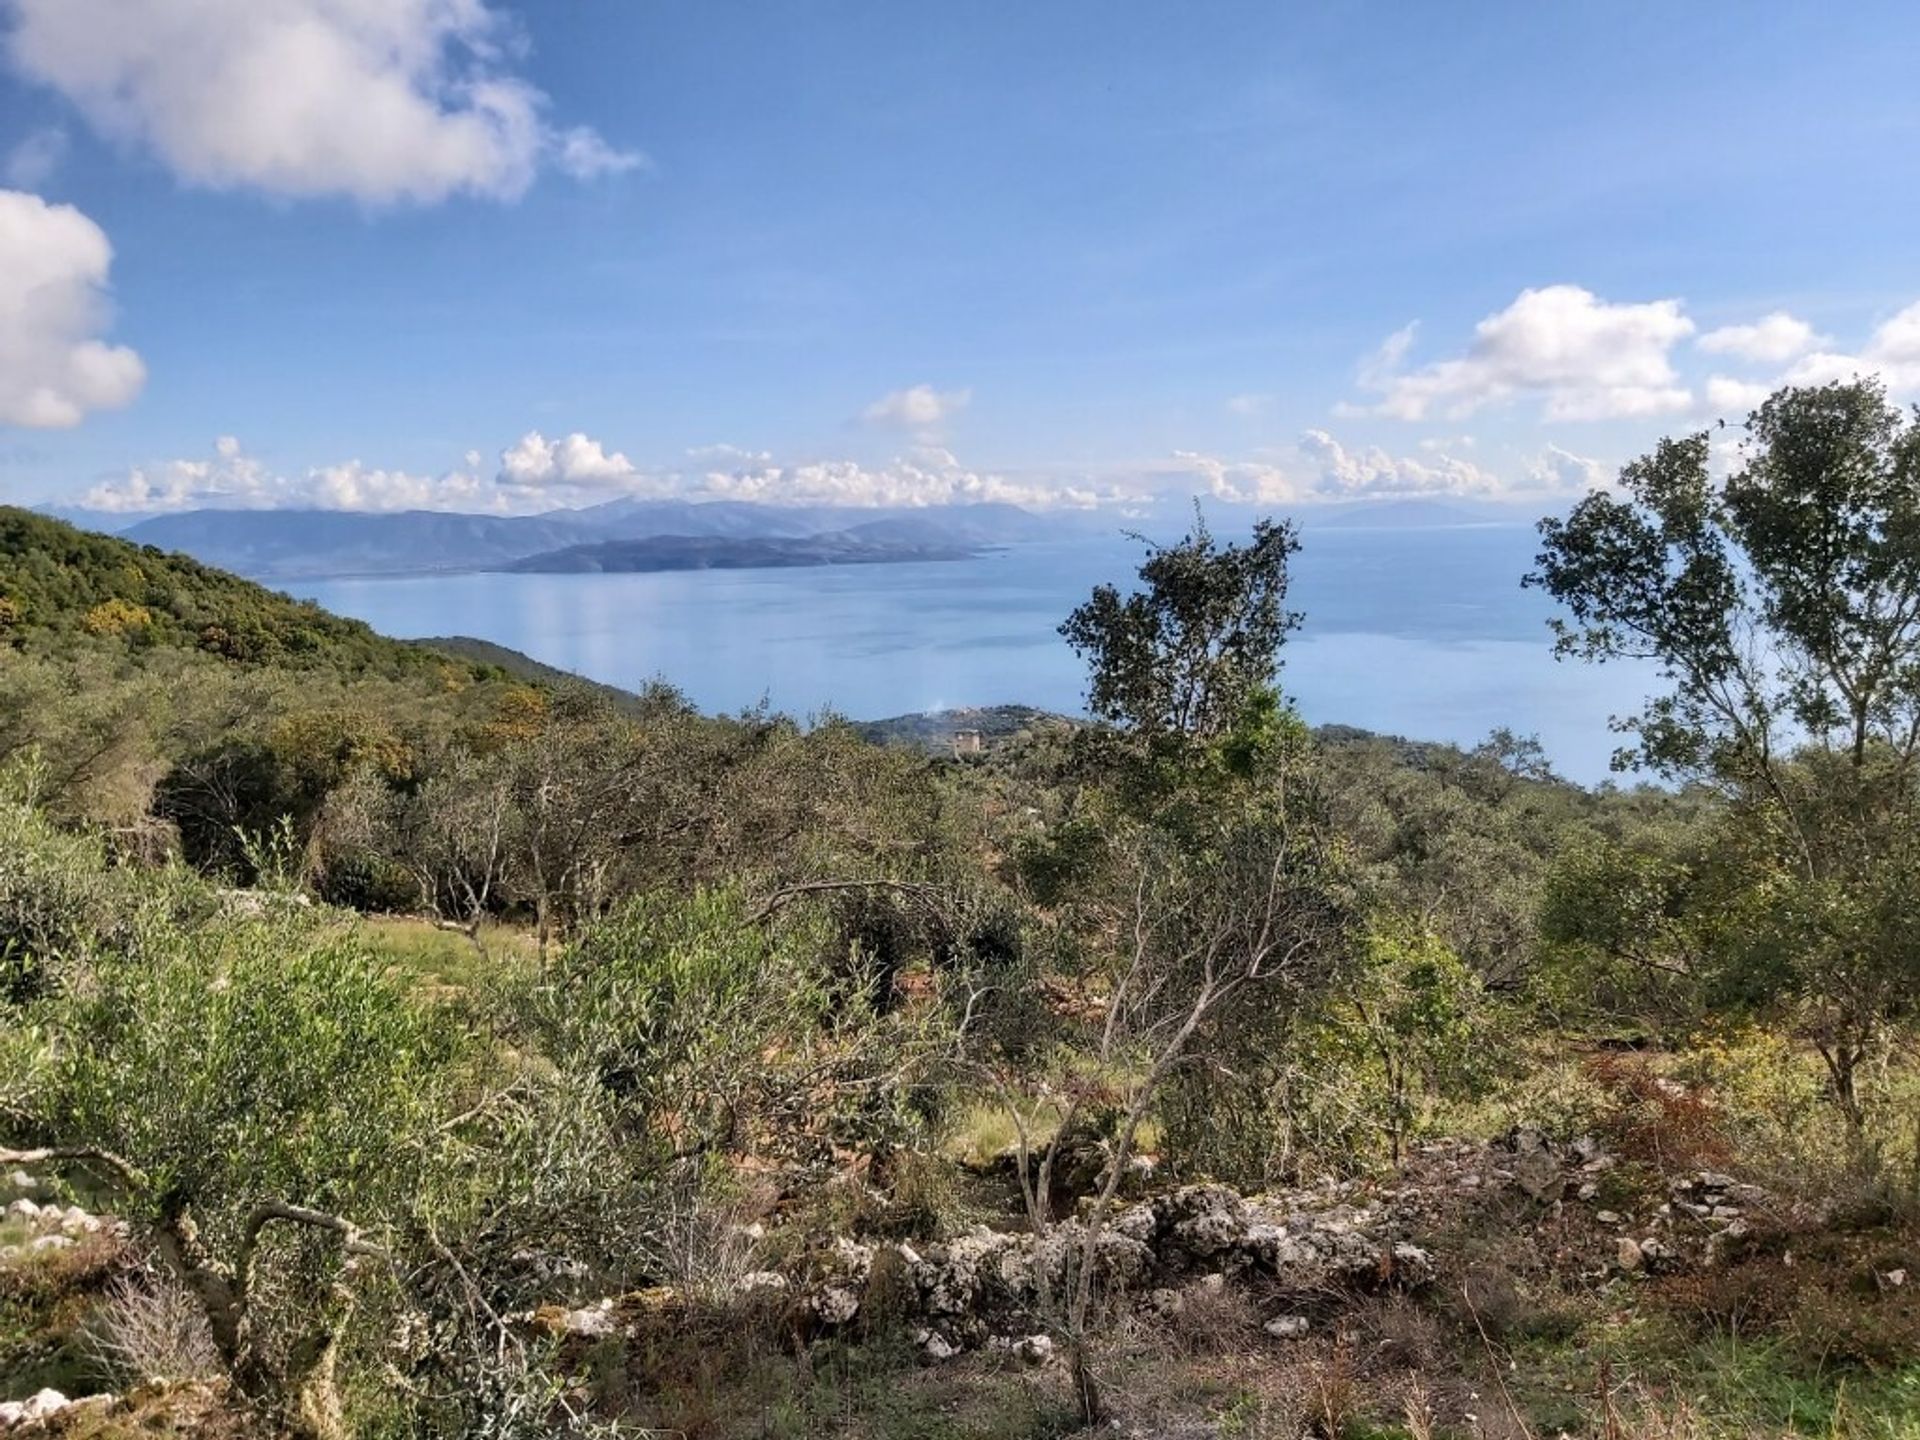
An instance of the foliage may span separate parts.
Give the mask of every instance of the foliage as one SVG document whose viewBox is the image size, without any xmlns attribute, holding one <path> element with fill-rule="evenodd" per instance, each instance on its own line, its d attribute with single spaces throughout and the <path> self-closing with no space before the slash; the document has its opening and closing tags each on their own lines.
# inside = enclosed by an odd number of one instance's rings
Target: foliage
<svg viewBox="0 0 1920 1440">
<path fill-rule="evenodd" d="M 336 617 L 310 603 L 298 602 L 180 556 L 89 532 L 25 510 L 0 506 L 0 566 L 11 621 L 4 628 L 16 646 L 51 647 L 80 632 L 130 645 L 196 648 L 235 663 L 392 674 L 426 671 L 473 674 L 476 669 L 400 642 L 383 639 L 364 624 Z"/>
<path fill-rule="evenodd" d="M 1284 609 L 1288 583 L 1287 561 L 1299 544 L 1289 523 L 1259 520 L 1247 545 L 1217 544 L 1198 513 L 1193 528 L 1179 543 L 1151 548 L 1138 573 L 1144 588 L 1124 598 L 1114 586 L 1103 585 L 1061 626 L 1061 634 L 1090 664 L 1089 709 L 1097 716 L 1119 724 L 1150 741 L 1169 736 L 1214 739 L 1228 732 L 1257 693 L 1271 686 L 1277 672 L 1277 651 L 1300 617 Z"/>
<path fill-rule="evenodd" d="M 1436 1100 L 1469 1100 L 1486 1091 L 1498 1072 L 1492 1041 L 1497 1019 L 1477 976 L 1437 936 L 1403 922 L 1376 925 L 1359 947 L 1353 966 L 1326 1000 L 1318 1025 L 1312 1065 L 1295 1088 L 1294 1102 L 1313 1104 L 1314 1091 L 1335 1084 L 1349 1094 L 1342 1119 L 1349 1128 L 1355 1120 L 1377 1131 L 1387 1142 L 1391 1163 L 1400 1165 L 1406 1142 L 1429 1122 Z"/>
<path fill-rule="evenodd" d="M 1777 392 L 1751 417 L 1741 469 L 1716 487 L 1706 434 L 1666 442 L 1622 473 L 1626 499 L 1591 494 L 1566 521 L 1545 520 L 1537 583 L 1565 605 L 1573 620 L 1556 622 L 1559 653 L 1597 660 L 1635 656 L 1654 660 L 1673 689 L 1628 724 L 1640 743 L 1626 758 L 1672 774 L 1707 776 L 1724 787 L 1729 799 L 1709 851 L 1656 885 L 1628 887 L 1623 908 L 1585 905 L 1579 938 L 1596 949 L 1701 979 L 1711 998 L 1786 1017 L 1821 1051 L 1837 1107 L 1856 1138 L 1866 1129 L 1859 1076 L 1911 1006 L 1920 977 L 1920 938 L 1908 902 L 1916 875 L 1915 777 L 1920 768 L 1920 424 L 1909 423 L 1872 380 Z"/>
</svg>

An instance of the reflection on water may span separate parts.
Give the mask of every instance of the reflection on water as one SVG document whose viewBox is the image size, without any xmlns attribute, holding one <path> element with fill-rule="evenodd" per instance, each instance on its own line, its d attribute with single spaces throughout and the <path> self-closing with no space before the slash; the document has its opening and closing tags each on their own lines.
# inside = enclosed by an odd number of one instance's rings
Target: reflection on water
<svg viewBox="0 0 1920 1440">
<path fill-rule="evenodd" d="M 630 575 L 475 575 L 302 582 L 296 592 L 395 636 L 467 634 L 510 646 L 545 662 L 628 688 L 661 676 L 708 710 L 732 711 L 761 702 L 804 716 L 831 709 L 864 719 L 953 705 L 1015 701 L 1068 712 L 1080 708 L 1084 672 L 1055 632 L 1060 621 L 1097 583 L 1125 581 L 1138 561 L 1137 544 L 1104 539 L 1021 546 L 965 562 Z M 1292 604 L 1306 613 L 1305 627 L 1288 646 L 1284 683 L 1308 720 L 1469 743 L 1499 724 L 1539 735 L 1563 772 L 1586 781 L 1602 778 L 1614 743 L 1606 717 L 1636 707 L 1648 680 L 1643 668 L 1557 664 L 1549 654 L 1545 601 L 1517 583 L 1536 549 L 1531 529 L 1492 526 L 1438 530 L 1309 532 L 1296 565 Z"/>
</svg>

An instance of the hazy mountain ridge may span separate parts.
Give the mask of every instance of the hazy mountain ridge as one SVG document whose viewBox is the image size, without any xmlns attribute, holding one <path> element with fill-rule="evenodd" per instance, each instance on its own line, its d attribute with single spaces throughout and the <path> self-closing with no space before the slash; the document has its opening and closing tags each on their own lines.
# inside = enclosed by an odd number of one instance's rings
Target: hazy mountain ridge
<svg viewBox="0 0 1920 1440">
<path fill-rule="evenodd" d="M 515 573 L 637 573 L 706 569 L 740 569 L 964 560 L 980 553 L 975 545 L 924 543 L 871 537 L 848 531 L 797 537 L 658 536 L 577 544 L 527 557 L 498 568 Z"/>
<path fill-rule="evenodd" d="M 517 568 L 517 563 L 581 547 L 633 542 L 802 542 L 829 535 L 840 537 L 835 545 L 768 549 L 759 564 L 867 563 L 961 557 L 978 546 L 1041 538 L 1049 522 L 1015 506 L 991 503 L 911 509 L 834 506 L 777 506 L 735 501 L 644 500 L 624 498 L 593 507 L 516 517 L 424 511 L 377 514 L 313 510 L 199 510 L 145 519 L 121 532 L 130 541 L 189 554 L 205 563 L 257 579 L 280 580 L 352 575 L 400 575 Z M 678 569 L 750 562 L 717 558 L 727 551 L 682 543 L 682 559 L 620 568 Z M 574 567 L 537 564 L 535 570 Z"/>
</svg>

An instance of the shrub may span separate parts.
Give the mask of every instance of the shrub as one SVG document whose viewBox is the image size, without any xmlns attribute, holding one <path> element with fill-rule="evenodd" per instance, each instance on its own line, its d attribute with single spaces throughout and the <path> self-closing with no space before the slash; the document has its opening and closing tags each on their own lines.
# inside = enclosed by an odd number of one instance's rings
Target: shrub
<svg viewBox="0 0 1920 1440">
<path fill-rule="evenodd" d="M 216 1379 L 223 1370 L 203 1309 L 177 1278 L 161 1267 L 116 1279 L 86 1324 L 85 1345 L 94 1360 L 111 1381 L 122 1386 L 157 1380 Z"/>
<path fill-rule="evenodd" d="M 1659 1074 L 1645 1056 L 1601 1054 L 1588 1061 L 1588 1070 L 1607 1097 L 1609 1105 L 1600 1120 L 1600 1131 L 1615 1150 L 1625 1158 L 1654 1167 L 1664 1173 L 1727 1164 L 1734 1153 L 1723 1131 L 1721 1110 L 1711 1093 L 1698 1086 L 1689 1086 Z"/>
</svg>

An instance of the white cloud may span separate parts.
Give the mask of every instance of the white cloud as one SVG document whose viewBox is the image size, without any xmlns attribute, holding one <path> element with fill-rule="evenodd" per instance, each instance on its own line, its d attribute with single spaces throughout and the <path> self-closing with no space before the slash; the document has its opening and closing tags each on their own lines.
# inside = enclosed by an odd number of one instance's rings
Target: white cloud
<svg viewBox="0 0 1920 1440">
<path fill-rule="evenodd" d="M 928 384 L 919 384 L 906 389 L 896 390 L 869 405 L 861 416 L 867 423 L 929 434 L 936 432 L 970 403 L 971 391 L 967 389 L 940 391 Z"/>
<path fill-rule="evenodd" d="M 1199 477 L 1211 497 L 1229 504 L 1287 505 L 1304 497 L 1296 479 L 1277 465 L 1258 460 L 1231 461 L 1197 452 L 1179 451 L 1174 455 L 1189 475 Z"/>
<path fill-rule="evenodd" d="M 0 423 L 43 428 L 67 428 L 78 424 L 89 411 L 122 407 L 138 396 L 146 377 L 145 364 L 131 348 L 107 344 L 99 338 L 109 319 L 106 289 L 113 251 L 101 227 L 72 206 L 51 205 L 36 195 L 0 189 Z"/>
<path fill-rule="evenodd" d="M 368 204 L 437 201 L 457 192 L 510 200 L 524 193 L 544 161 L 578 178 L 604 174 L 639 163 L 582 128 L 557 133 L 544 119 L 547 97 L 507 68 L 512 30 L 485 0 L 94 0 L 11 0 L 10 53 L 17 70 L 65 94 L 96 129 L 113 139 L 150 148 L 180 179 L 215 188 L 253 187 L 284 197 L 346 196 Z"/>
<path fill-rule="evenodd" d="M 1580 492 L 1609 486 L 1612 479 L 1612 470 L 1598 459 L 1582 456 L 1550 443 L 1531 463 L 1527 472 L 1527 490 L 1543 492 Z"/>
<path fill-rule="evenodd" d="M 1757 362 L 1778 363 L 1786 361 L 1811 349 L 1819 340 L 1811 325 L 1785 312 L 1773 312 L 1750 324 L 1721 327 L 1700 336 L 1697 342 L 1699 348 L 1710 353 L 1725 354 Z"/>
<path fill-rule="evenodd" d="M 1720 414 L 1723 419 L 1729 415 L 1742 415 L 1755 409 L 1771 394 L 1774 387 L 1762 382 L 1752 382 L 1721 375 L 1713 375 L 1705 382 L 1704 399 L 1708 410 Z"/>
<path fill-rule="evenodd" d="M 773 459 L 771 452 L 763 450 L 754 450 L 723 442 L 691 448 L 687 452 L 688 458 L 700 464 L 717 464 L 734 463 L 745 466 L 763 466 L 771 463 Z"/>
<path fill-rule="evenodd" d="M 1916 302 L 1899 312 L 1876 329 L 1866 349 L 1866 358 L 1884 367 L 1907 367 L 1920 366 L 1920 302 Z"/>
<path fill-rule="evenodd" d="M 1395 457 L 1376 447 L 1350 451 L 1326 431 L 1313 429 L 1301 436 L 1300 449 L 1314 470 L 1313 492 L 1322 497 L 1341 497 L 1399 495 L 1492 495 L 1504 488 L 1496 475 L 1471 462 L 1442 454 L 1428 460 L 1411 457 Z"/>
<path fill-rule="evenodd" d="M 1897 399 L 1920 399 L 1920 301 L 1901 310 L 1875 328 L 1857 354 L 1821 350 L 1803 356 L 1781 375 L 1774 385 L 1816 385 L 1868 376 L 1878 376 Z"/>
<path fill-rule="evenodd" d="M 261 509 L 304 508 L 373 512 L 419 509 L 502 512 L 512 508 L 509 498 L 469 467 L 432 477 L 369 466 L 357 459 L 313 468 L 296 475 L 280 474 L 246 451 L 234 436 L 217 438 L 211 457 L 173 460 L 134 468 L 118 480 L 95 485 L 81 502 L 91 509 L 119 513 L 145 513 L 206 508 Z"/>
<path fill-rule="evenodd" d="M 643 168 L 650 163 L 641 152 L 619 150 L 611 146 L 598 133 L 587 127 L 575 127 L 556 137 L 553 146 L 554 163 L 561 172 L 577 180 L 586 181 Z"/>
<path fill-rule="evenodd" d="M 2 172 L 7 184 L 22 190 L 33 190 L 44 184 L 64 161 L 70 143 L 65 130 L 55 126 L 35 130 L 14 146 L 8 153 Z"/>
<path fill-rule="evenodd" d="M 758 464 L 711 470 L 689 483 L 682 492 L 699 496 L 779 505 L 828 504 L 864 507 L 918 507 L 987 502 L 1009 503 L 1036 510 L 1091 508 L 1119 497 L 1111 491 L 1083 484 L 1023 480 L 971 470 L 943 452 L 932 452 L 878 466 L 835 460 L 786 465 Z"/>
<path fill-rule="evenodd" d="M 1607 483 L 1607 470 L 1603 464 L 1549 444 L 1517 477 L 1507 477 L 1477 463 L 1436 450 L 1419 456 L 1397 456 L 1377 446 L 1350 447 L 1325 430 L 1309 429 L 1299 439 L 1294 464 L 1259 458 L 1235 460 L 1194 452 L 1175 452 L 1181 468 L 1171 479 L 1191 484 L 1197 476 L 1205 493 L 1227 504 L 1304 505 L 1362 498 L 1445 496 L 1491 499 L 1584 489 Z"/>
<path fill-rule="evenodd" d="M 1361 362 L 1358 372 L 1360 385 L 1368 389 L 1385 389 L 1398 373 L 1417 336 L 1419 323 L 1415 320 L 1388 336 L 1374 353 Z"/>
<path fill-rule="evenodd" d="M 619 488 L 638 475 L 636 468 L 622 452 L 608 453 L 601 444 L 578 431 L 550 441 L 537 431 L 530 431 L 512 447 L 501 453 L 498 479 L 501 485 L 542 488 L 556 486 Z"/>
<path fill-rule="evenodd" d="M 1615 305 L 1578 286 L 1558 285 L 1523 291 L 1511 305 L 1479 322 L 1465 355 L 1408 371 L 1399 368 L 1412 341 L 1412 326 L 1394 335 L 1362 370 L 1362 384 L 1384 395 L 1372 411 L 1400 419 L 1419 420 L 1435 414 L 1457 417 L 1522 397 L 1538 397 L 1549 420 L 1591 420 L 1658 415 L 1686 409 L 1692 399 L 1673 369 L 1669 352 L 1695 328 L 1676 299 Z"/>
</svg>

